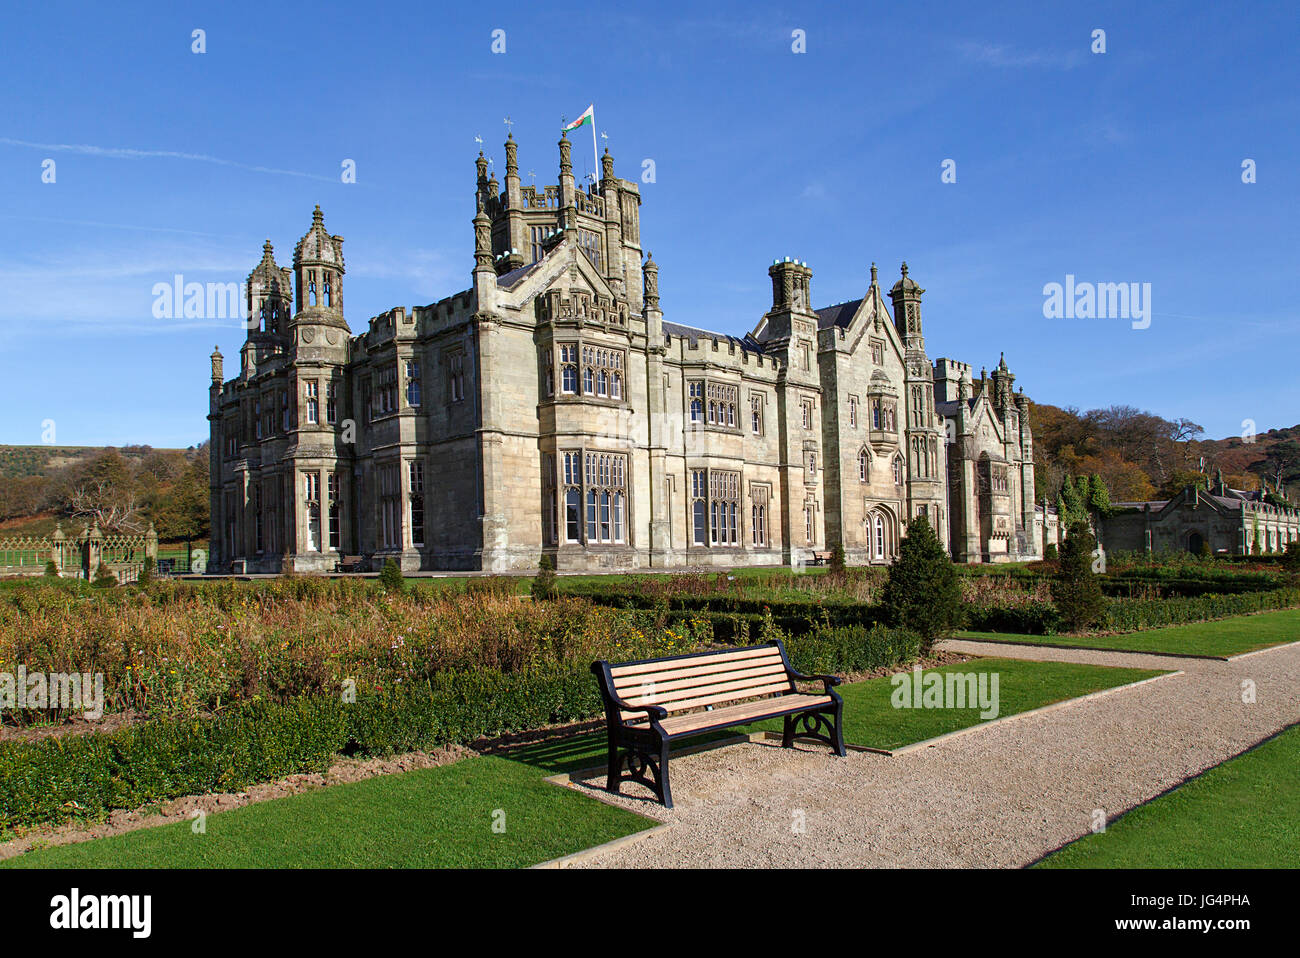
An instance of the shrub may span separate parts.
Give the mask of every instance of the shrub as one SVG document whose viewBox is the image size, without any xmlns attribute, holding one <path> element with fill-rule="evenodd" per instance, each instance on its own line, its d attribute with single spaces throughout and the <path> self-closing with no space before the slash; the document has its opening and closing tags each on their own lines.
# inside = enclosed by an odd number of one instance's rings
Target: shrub
<svg viewBox="0 0 1300 958">
<path fill-rule="evenodd" d="M 1078 521 L 1070 526 L 1067 537 L 1060 550 L 1060 571 L 1052 578 L 1051 587 L 1052 598 L 1065 628 L 1069 631 L 1082 631 L 1100 622 L 1105 614 L 1105 603 L 1097 576 L 1092 570 L 1093 554 L 1096 547 L 1095 539 L 1084 522 Z"/>
<path fill-rule="evenodd" d="M 868 672 L 910 663 L 920 655 L 922 641 L 918 634 L 908 630 L 887 628 L 881 624 L 867 628 L 857 626 L 820 628 L 805 635 L 785 640 L 787 651 L 794 669 L 807 674 L 827 673 L 832 674 Z"/>
<path fill-rule="evenodd" d="M 1048 543 L 1045 548 L 1043 557 L 1044 561 L 1055 561 L 1058 557 L 1058 547 L 1056 543 Z"/>
<path fill-rule="evenodd" d="M 146 588 L 154 582 L 155 561 L 152 556 L 146 556 L 136 580 L 137 587 Z"/>
<path fill-rule="evenodd" d="M 53 559 L 51 559 L 46 562 L 44 569 L 44 576 L 50 578 L 59 578 L 60 574 L 57 565 Z"/>
<path fill-rule="evenodd" d="M 101 562 L 98 567 L 93 580 L 93 585 L 98 588 L 111 588 L 118 585 L 118 581 L 116 575 L 109 569 L 107 565 Z"/>
<path fill-rule="evenodd" d="M 833 549 L 830 556 L 829 569 L 830 574 L 837 576 L 843 576 L 846 570 L 844 547 L 838 543 Z"/>
<path fill-rule="evenodd" d="M 549 555 L 542 555 L 539 561 L 537 574 L 533 579 L 531 585 L 531 595 L 535 601 L 548 601 L 556 597 L 556 583 L 557 577 L 553 558 Z"/>
<path fill-rule="evenodd" d="M 476 576 L 465 581 L 465 592 L 470 595 L 490 595 L 500 597 L 512 597 L 517 594 L 518 582 L 513 576 L 497 576 Z"/>
<path fill-rule="evenodd" d="M 953 563 L 924 516 L 918 516 L 911 523 L 901 543 L 899 555 L 890 568 L 881 603 L 886 620 L 893 626 L 917 632 L 921 637 L 924 650 L 928 652 L 935 639 L 950 633 L 963 623 L 962 588 Z"/>
<path fill-rule="evenodd" d="M 386 592 L 397 594 L 405 593 L 406 584 L 399 565 L 395 559 L 390 557 L 383 564 L 379 577 L 380 584 Z"/>
<path fill-rule="evenodd" d="M 1282 560 L 1282 565 L 1287 571 L 1295 573 L 1300 573 L 1300 541 L 1293 541 L 1288 543 Z"/>
</svg>

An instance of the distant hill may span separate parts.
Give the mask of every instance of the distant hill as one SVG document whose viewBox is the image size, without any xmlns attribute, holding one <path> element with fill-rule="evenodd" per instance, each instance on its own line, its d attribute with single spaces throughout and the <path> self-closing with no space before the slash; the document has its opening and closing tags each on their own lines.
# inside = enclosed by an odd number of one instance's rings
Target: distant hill
<svg viewBox="0 0 1300 958">
<path fill-rule="evenodd" d="M 103 531 L 141 532 L 152 522 L 162 539 L 195 539 L 206 535 L 208 500 L 207 441 L 187 449 L 154 448 L 146 445 L 115 447 L 23 446 L 0 445 L 0 534 L 46 534 L 59 519 L 99 524 Z"/>
<path fill-rule="evenodd" d="M 14 479 L 40 476 L 49 477 L 66 467 L 89 462 L 110 449 L 114 449 L 126 459 L 142 460 L 152 452 L 168 453 L 173 452 L 189 455 L 193 454 L 195 447 L 191 446 L 188 450 L 150 447 L 146 445 L 118 447 L 93 447 L 38 445 L 0 445 L 0 479 Z"/>
</svg>

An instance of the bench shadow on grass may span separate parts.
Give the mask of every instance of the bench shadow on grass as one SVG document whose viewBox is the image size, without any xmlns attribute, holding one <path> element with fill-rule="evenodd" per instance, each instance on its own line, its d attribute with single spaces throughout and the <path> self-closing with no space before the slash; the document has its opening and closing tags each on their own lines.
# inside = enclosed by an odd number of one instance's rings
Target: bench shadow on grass
<svg viewBox="0 0 1300 958">
<path fill-rule="evenodd" d="M 566 774 L 604 768 L 607 761 L 608 738 L 604 728 L 559 735 L 539 741 L 491 749 L 490 753 L 534 768 L 548 775 Z M 739 726 L 733 729 L 710 733 L 679 742 L 677 748 L 681 751 L 735 738 L 746 731 Z"/>
</svg>

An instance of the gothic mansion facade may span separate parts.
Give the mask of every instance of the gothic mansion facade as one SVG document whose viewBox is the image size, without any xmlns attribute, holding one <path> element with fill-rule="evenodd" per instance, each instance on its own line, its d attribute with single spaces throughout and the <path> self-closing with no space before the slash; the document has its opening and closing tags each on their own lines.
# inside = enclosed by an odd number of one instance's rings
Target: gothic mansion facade
<svg viewBox="0 0 1300 958">
<path fill-rule="evenodd" d="M 922 289 L 904 267 L 886 295 L 875 273 L 862 299 L 814 310 L 808 264 L 786 259 L 771 264 L 772 306 L 743 339 L 683 326 L 664 319 L 655 262 L 641 251 L 638 184 L 616 176 L 607 150 L 598 184 L 576 184 L 567 137 L 560 140 L 559 184 L 542 188 L 521 186 L 516 142 L 507 139 L 504 189 L 478 155 L 472 287 L 429 306 L 388 310 L 355 336 L 344 318 L 342 237 L 327 232 L 319 207 L 288 268 L 277 266 L 269 240 L 247 286 L 250 321 L 236 377 L 225 381 L 220 350 L 211 354 L 211 572 L 331 571 L 345 560 L 374 569 L 391 556 L 405 569 L 525 570 L 550 553 L 561 571 L 790 564 L 842 545 L 850 564 L 889 562 L 911 517 L 925 514 L 958 561 L 989 562 L 1040 556 L 1055 519 L 1036 505 L 1027 401 L 1003 361 L 989 377 L 948 359 L 929 360 L 921 326 Z"/>
</svg>

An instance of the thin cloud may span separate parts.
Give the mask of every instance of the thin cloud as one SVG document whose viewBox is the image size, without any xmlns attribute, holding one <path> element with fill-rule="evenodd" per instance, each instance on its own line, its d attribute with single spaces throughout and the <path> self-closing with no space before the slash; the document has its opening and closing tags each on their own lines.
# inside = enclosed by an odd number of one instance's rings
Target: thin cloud
<svg viewBox="0 0 1300 958">
<path fill-rule="evenodd" d="M 1016 51 L 1004 45 L 985 41 L 963 40 L 955 44 L 956 49 L 965 59 L 984 65 L 1002 68 L 1043 68 L 1069 70 L 1079 66 L 1084 58 L 1082 52 L 1076 50 L 1063 53 L 1052 51 Z"/>
<path fill-rule="evenodd" d="M 306 172 L 248 164 L 203 154 L 163 150 L 143 150 L 131 148 L 107 147 L 88 144 L 57 144 L 39 143 L 0 136 L 0 144 L 56 152 L 68 152 L 83 155 L 123 159 L 148 159 L 152 158 L 175 159 L 213 164 L 262 173 L 291 176 L 327 182 L 337 182 L 336 178 Z"/>
</svg>

